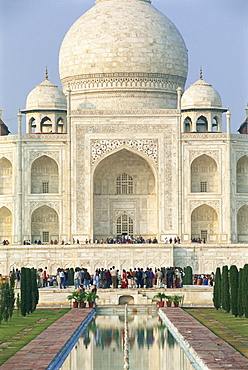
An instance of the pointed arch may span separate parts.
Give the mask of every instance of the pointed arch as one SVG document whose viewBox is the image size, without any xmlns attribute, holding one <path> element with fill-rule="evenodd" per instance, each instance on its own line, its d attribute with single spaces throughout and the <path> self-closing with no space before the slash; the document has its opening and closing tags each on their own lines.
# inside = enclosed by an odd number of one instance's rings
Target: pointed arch
<svg viewBox="0 0 248 370">
<path fill-rule="evenodd" d="M 94 239 L 101 239 L 105 240 L 110 237 L 112 238 L 116 236 L 117 230 L 117 219 L 125 213 L 129 217 L 133 219 L 133 231 L 136 236 L 141 234 L 145 238 L 157 236 L 157 194 L 156 179 L 152 168 L 148 162 L 140 154 L 122 147 L 121 149 L 103 158 L 97 165 L 94 170 L 93 177 L 94 190 L 93 199 L 93 208 L 94 212 L 93 219 L 93 227 Z M 122 228 L 120 225 L 118 228 L 123 232 Z"/>
<path fill-rule="evenodd" d="M 44 117 L 43 117 L 40 124 L 41 130 L 41 132 L 46 132 L 44 133 L 52 132 L 52 122 L 50 118 L 46 116 Z"/>
<path fill-rule="evenodd" d="M 6 207 L 4 206 L 0 208 L 0 242 L 4 241 L 2 240 L 8 240 L 11 244 L 12 240 L 12 232 L 13 224 L 12 226 L 13 221 L 12 218 L 12 214 L 10 210 Z"/>
<path fill-rule="evenodd" d="M 196 122 L 196 131 L 199 132 L 207 132 L 208 130 L 208 122 L 206 117 L 202 115 L 200 116 L 199 116 Z"/>
<path fill-rule="evenodd" d="M 9 160 L 4 157 L 3 156 L 0 160 L 0 195 L 8 195 L 12 194 L 12 185 L 13 181 L 12 174 L 12 164 Z"/>
<path fill-rule="evenodd" d="M 31 238 L 32 242 L 40 240 L 44 244 L 49 244 L 51 240 L 59 240 L 59 218 L 57 212 L 53 208 L 46 205 L 44 205 L 34 210 L 31 216 Z"/>
<path fill-rule="evenodd" d="M 236 168 L 236 175 L 237 193 L 248 193 L 248 156 L 246 155 L 244 155 L 238 160 Z"/>
<path fill-rule="evenodd" d="M 60 133 L 64 133 L 64 121 L 62 117 L 59 117 L 57 120 L 57 132 Z"/>
<path fill-rule="evenodd" d="M 211 193 L 218 192 L 218 169 L 216 161 L 211 157 L 205 154 L 204 154 L 194 159 L 191 165 L 191 193 L 197 193 L 204 192 Z"/>
<path fill-rule="evenodd" d="M 59 176 L 58 165 L 56 161 L 49 156 L 43 155 L 35 160 L 32 164 L 31 169 L 31 194 L 58 193 L 59 189 Z"/>
<path fill-rule="evenodd" d="M 220 130 L 220 120 L 218 116 L 214 116 L 212 119 L 212 131 L 215 132 L 219 132 Z"/>
<path fill-rule="evenodd" d="M 184 126 L 183 131 L 186 132 L 191 132 L 192 130 L 192 121 L 190 117 L 189 116 L 185 118 L 184 122 Z"/>
<path fill-rule="evenodd" d="M 248 242 L 248 205 L 244 205 L 238 210 L 237 217 L 237 236 L 238 242 Z"/>
<path fill-rule="evenodd" d="M 34 117 L 31 117 L 28 122 L 28 133 L 35 133 L 36 131 L 36 121 Z"/>
<path fill-rule="evenodd" d="M 204 204 L 192 210 L 191 217 L 191 240 L 198 239 L 198 238 L 203 239 L 203 238 L 207 241 L 217 241 L 219 237 L 219 224 L 218 215 L 215 209 L 210 206 Z"/>
</svg>

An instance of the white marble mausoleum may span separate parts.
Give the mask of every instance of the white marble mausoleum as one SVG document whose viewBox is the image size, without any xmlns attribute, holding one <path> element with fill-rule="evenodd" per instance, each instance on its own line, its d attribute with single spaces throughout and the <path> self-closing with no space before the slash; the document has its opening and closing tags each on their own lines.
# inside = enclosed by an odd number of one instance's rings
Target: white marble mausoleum
<svg viewBox="0 0 248 370">
<path fill-rule="evenodd" d="M 6 273 L 10 268 L 23 266 L 48 267 L 53 273 L 57 267 L 85 266 L 90 268 L 115 266 L 127 268 L 177 264 L 183 267 L 191 263 L 196 272 L 211 272 L 216 266 L 235 264 L 242 266 L 248 259 L 248 113 L 237 134 L 230 133 L 230 111 L 222 105 L 221 97 L 211 84 L 204 81 L 202 76 L 185 91 L 188 68 L 188 53 L 184 40 L 174 24 L 147 0 L 97 0 L 95 5 L 75 22 L 65 36 L 60 49 L 59 64 L 62 91 L 47 78 L 29 93 L 25 107 L 18 115 L 18 135 L 8 135 L 8 129 L 1 119 L 0 154 L 0 240 L 8 240 L 11 245 L 3 246 L 0 258 L 0 272 Z M 101 245 L 84 245 L 85 240 L 104 240 L 126 234 L 147 239 L 156 237 L 159 243 L 155 245 L 117 246 Z M 182 245 L 164 244 L 164 239 L 180 237 Z M 23 115 L 26 115 L 26 133 L 21 133 Z M 205 240 L 205 244 L 195 245 L 192 240 Z M 31 240 L 31 246 L 23 245 L 23 240 Z M 79 240 L 79 244 L 71 246 L 73 240 Z M 41 241 L 41 246 L 36 246 L 35 241 Z M 56 240 L 58 244 L 49 245 Z"/>
</svg>

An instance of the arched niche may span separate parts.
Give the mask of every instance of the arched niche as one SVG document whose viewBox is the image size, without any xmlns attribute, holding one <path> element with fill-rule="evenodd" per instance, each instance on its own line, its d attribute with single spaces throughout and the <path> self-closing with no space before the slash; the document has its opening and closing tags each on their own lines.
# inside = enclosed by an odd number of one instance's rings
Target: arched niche
<svg viewBox="0 0 248 370">
<path fill-rule="evenodd" d="M 191 215 L 191 238 L 197 240 L 198 238 L 203 239 L 209 242 L 213 241 L 217 241 L 219 236 L 219 224 L 218 215 L 215 209 L 210 206 L 204 204 L 194 209 Z"/>
<path fill-rule="evenodd" d="M 12 166 L 11 162 L 7 159 L 3 157 L 3 158 L 0 159 L 0 195 L 8 195 L 12 194 L 12 181 L 13 183 L 12 176 Z"/>
<path fill-rule="evenodd" d="M 43 117 L 41 121 L 41 132 L 47 133 L 52 132 L 52 122 L 50 118 L 46 116 L 47 117 Z"/>
<path fill-rule="evenodd" d="M 248 156 L 245 155 L 238 160 L 237 165 L 236 179 L 237 189 L 237 193 L 248 193 Z"/>
<path fill-rule="evenodd" d="M 32 117 L 29 119 L 28 126 L 28 133 L 35 133 L 36 131 L 36 121 L 34 117 Z"/>
<path fill-rule="evenodd" d="M 183 131 L 186 132 L 191 132 L 192 130 L 192 121 L 190 117 L 186 117 L 184 121 L 184 126 Z"/>
<path fill-rule="evenodd" d="M 194 159 L 191 165 L 191 193 L 198 193 L 202 192 L 213 193 L 218 192 L 218 170 L 216 161 L 211 157 L 204 154 Z"/>
<path fill-rule="evenodd" d="M 220 131 L 219 127 L 220 123 L 219 122 L 219 118 L 218 116 L 214 116 L 212 120 L 212 131 L 214 132 L 218 132 Z"/>
<path fill-rule="evenodd" d="M 59 117 L 57 121 L 57 132 L 60 133 L 64 133 L 64 122 L 62 117 Z"/>
<path fill-rule="evenodd" d="M 93 225 L 94 239 L 104 239 L 117 236 L 117 221 L 119 217 L 125 214 L 133 220 L 133 225 L 134 235 L 141 235 L 144 237 L 154 237 L 157 233 L 157 205 L 156 182 L 153 171 L 149 163 L 140 155 L 126 149 L 122 149 L 104 158 L 96 167 L 93 176 L 93 182 L 94 186 L 93 191 L 94 210 Z M 127 187 L 127 191 L 120 191 L 119 180 L 123 178 L 126 173 Z"/>
<path fill-rule="evenodd" d="M 33 244 L 35 240 L 38 241 L 40 240 L 42 243 L 46 244 L 50 243 L 51 240 L 55 240 L 59 241 L 59 218 L 57 212 L 52 208 L 48 206 L 44 205 L 33 211 L 31 218 L 31 240 Z"/>
<path fill-rule="evenodd" d="M 117 304 L 122 305 L 126 305 L 124 304 L 133 305 L 134 303 L 134 297 L 132 296 L 126 295 L 121 296 L 119 298 L 119 303 Z"/>
<path fill-rule="evenodd" d="M 196 131 L 199 132 L 204 132 L 208 131 L 208 122 L 206 117 L 205 116 L 201 116 L 197 119 L 196 124 Z"/>
<path fill-rule="evenodd" d="M 8 240 L 11 244 L 12 238 L 12 214 L 10 210 L 4 206 L 0 208 L 0 242 L 4 241 L 2 240 Z"/>
<path fill-rule="evenodd" d="M 243 205 L 239 210 L 237 214 L 237 228 L 238 242 L 248 243 L 248 205 Z"/>
<path fill-rule="evenodd" d="M 45 155 L 38 158 L 32 163 L 31 172 L 31 193 L 34 194 L 58 193 L 59 185 L 59 181 L 58 166 L 55 160 Z"/>
</svg>

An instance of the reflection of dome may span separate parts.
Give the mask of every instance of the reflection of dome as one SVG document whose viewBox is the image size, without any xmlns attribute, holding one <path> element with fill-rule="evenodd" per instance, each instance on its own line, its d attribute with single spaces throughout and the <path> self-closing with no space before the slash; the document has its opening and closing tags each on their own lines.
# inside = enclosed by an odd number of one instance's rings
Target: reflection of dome
<svg viewBox="0 0 248 370">
<path fill-rule="evenodd" d="M 187 75 L 188 64 L 186 47 L 181 35 L 173 23 L 164 15 L 151 5 L 149 0 L 97 0 L 96 5 L 78 19 L 66 34 L 60 49 L 60 75 L 64 89 L 68 89 L 68 83 L 73 91 L 75 83 L 75 93 L 93 91 L 100 87 L 102 91 L 109 91 L 118 88 L 118 90 L 139 90 L 143 92 L 175 93 L 178 86 L 184 88 Z"/>
<path fill-rule="evenodd" d="M 199 79 L 185 91 L 182 97 L 182 109 L 201 108 L 221 108 L 222 106 L 221 98 L 219 94 L 212 86 L 201 79 Z"/>
<path fill-rule="evenodd" d="M 26 105 L 26 110 L 49 109 L 59 109 L 63 110 L 67 109 L 67 105 L 66 98 L 64 94 L 57 86 L 52 83 L 46 78 L 42 83 L 36 86 L 29 94 L 27 98 Z"/>
</svg>

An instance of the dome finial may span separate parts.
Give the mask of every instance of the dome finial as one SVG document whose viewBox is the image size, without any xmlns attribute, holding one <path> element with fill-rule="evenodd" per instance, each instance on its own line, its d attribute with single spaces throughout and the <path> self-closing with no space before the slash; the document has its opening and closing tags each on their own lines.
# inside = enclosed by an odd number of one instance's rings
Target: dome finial
<svg viewBox="0 0 248 370">
<path fill-rule="evenodd" d="M 202 80 L 203 79 L 203 75 L 202 66 L 200 66 L 200 79 Z"/>
<path fill-rule="evenodd" d="M 46 65 L 45 79 L 48 80 L 48 70 Z"/>
</svg>

